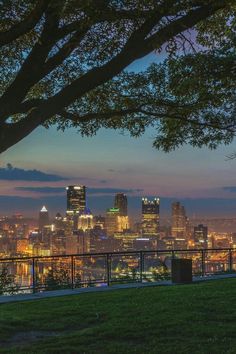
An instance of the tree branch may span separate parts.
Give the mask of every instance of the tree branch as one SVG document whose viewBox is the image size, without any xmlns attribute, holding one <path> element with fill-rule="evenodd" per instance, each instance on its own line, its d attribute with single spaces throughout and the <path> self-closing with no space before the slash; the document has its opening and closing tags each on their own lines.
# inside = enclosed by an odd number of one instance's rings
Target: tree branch
<svg viewBox="0 0 236 354">
<path fill-rule="evenodd" d="M 77 31 L 63 46 L 63 47 L 58 50 L 58 52 L 47 60 L 42 70 L 41 74 L 41 78 L 45 77 L 47 75 L 57 67 L 61 64 L 62 64 L 65 59 L 72 53 L 79 44 L 84 37 L 87 32 L 88 28 L 87 28 L 82 31 Z"/>
<path fill-rule="evenodd" d="M 159 120 L 164 119 L 172 119 L 186 123 L 192 124 L 197 126 L 201 126 L 204 128 L 211 128 L 225 131 L 235 133 L 236 125 L 232 125 L 224 126 L 207 122 L 203 122 L 187 118 L 182 115 L 179 115 L 175 113 L 171 114 L 172 113 L 160 113 L 148 111 L 142 108 L 145 105 L 142 105 L 137 108 L 131 109 L 118 110 L 114 110 L 103 112 L 90 113 L 82 115 L 77 115 L 73 113 L 63 110 L 59 113 L 64 119 L 69 120 L 74 123 L 86 123 L 91 122 L 94 120 L 108 120 L 113 118 L 120 119 L 128 115 L 133 114 L 141 113 L 147 117 L 153 117 Z"/>
<path fill-rule="evenodd" d="M 192 10 L 180 19 L 178 19 L 172 22 L 164 28 L 159 30 L 156 34 L 146 39 L 145 38 L 150 32 L 162 17 L 162 14 L 155 14 L 155 16 L 145 21 L 143 25 L 133 33 L 119 54 L 104 65 L 93 69 L 81 77 L 77 79 L 54 96 L 48 100 L 48 105 L 55 106 L 55 114 L 56 112 L 56 106 L 60 110 L 64 107 L 66 107 L 81 96 L 111 79 L 123 70 L 135 60 L 149 54 L 156 46 L 158 42 L 160 46 L 176 35 L 185 30 L 187 25 L 191 28 L 192 27 L 205 18 L 209 17 L 210 14 L 213 14 L 220 9 L 225 7 L 225 0 L 221 0 L 221 4 L 217 0 L 215 5 L 209 5 Z"/>
<path fill-rule="evenodd" d="M 8 30 L 6 31 L 0 32 L 0 47 L 1 47 L 15 40 L 21 36 L 27 33 L 32 29 L 33 29 L 40 19 L 48 6 L 50 2 L 50 0 L 39 0 L 33 10 L 28 14 L 24 20 L 19 23 L 18 23 Z"/>
<path fill-rule="evenodd" d="M 140 110 L 140 112 L 154 117 L 160 119 L 165 119 L 165 118 L 177 120 L 181 121 L 184 123 L 189 123 L 197 126 L 201 126 L 205 128 L 211 128 L 219 130 L 227 131 L 228 132 L 235 133 L 236 126 L 236 122 L 235 125 L 224 126 L 207 122 L 204 122 L 196 120 L 190 119 L 182 115 L 173 114 L 167 113 L 169 114 L 161 113 L 155 113 L 148 111 L 144 110 Z"/>
<path fill-rule="evenodd" d="M 131 114 L 136 119 L 150 117 L 158 120 L 166 118 L 171 119 L 177 119 L 182 122 L 209 128 L 224 130 L 234 133 L 234 125 L 228 127 L 190 119 L 186 108 L 185 115 L 181 115 L 181 110 L 177 110 L 177 113 L 155 113 L 143 105 L 135 108 L 96 113 L 91 113 L 76 117 L 73 113 L 64 111 L 69 105 L 86 94 L 112 79 L 134 61 L 148 54 L 188 28 L 192 28 L 196 24 L 214 14 L 219 10 L 226 7 L 230 0 L 211 0 L 193 1 L 195 7 L 190 10 L 180 12 L 177 0 L 164 1 L 164 4 L 176 4 L 170 10 L 176 9 L 176 16 L 170 17 L 170 23 L 162 23 L 163 16 L 168 16 L 161 4 L 162 10 L 143 15 L 143 21 L 133 22 L 132 28 L 139 26 L 130 36 L 119 53 L 114 55 L 111 60 L 100 66 L 94 68 L 75 80 L 55 95 L 45 100 L 35 99 L 24 101 L 29 90 L 46 75 L 63 62 L 78 44 L 86 32 L 92 25 L 92 20 L 88 19 L 87 28 L 83 18 L 79 23 L 75 22 L 60 28 L 60 23 L 58 8 L 55 13 L 52 7 L 48 6 L 49 1 L 40 0 L 33 11 L 43 2 L 46 8 L 33 17 L 33 22 L 27 21 L 28 17 L 10 30 L 5 32 L 6 37 L 16 39 L 34 27 L 37 22 L 35 18 L 40 19 L 45 11 L 45 22 L 39 41 L 35 44 L 15 78 L 0 99 L 0 115 L 2 124 L 0 126 L 0 151 L 2 152 L 22 139 L 37 127 L 46 122 L 56 114 L 60 114 L 75 123 L 89 122 L 95 119 L 105 120 L 115 117 L 119 119 Z M 58 35 L 65 36 L 65 29 L 73 37 L 60 48 L 57 53 L 47 60 L 49 54 L 58 41 Z M 6 123 L 13 113 L 28 113 L 23 119 L 15 123 Z M 102 17 L 102 12 L 94 15 L 94 22 L 99 23 Z M 112 20 L 112 15 L 109 11 L 103 15 Z M 122 41 L 118 41 L 118 45 L 114 47 L 114 54 Z M 130 28 L 123 34 L 126 39 Z M 56 1 L 63 6 L 64 0 Z M 126 11 L 119 15 L 129 16 Z M 3 35 L 3 31 L 0 35 L 0 44 Z M 128 28 L 124 24 L 124 31 Z"/>
<path fill-rule="evenodd" d="M 214 0 L 214 2 L 211 1 L 209 5 L 205 5 L 196 9 L 190 11 L 184 16 L 174 21 L 170 22 L 170 24 L 161 29 L 146 40 L 143 50 L 142 56 L 146 54 L 151 50 L 153 50 L 159 47 L 170 39 L 183 32 L 193 27 L 198 23 L 212 15 L 219 10 L 225 8 L 227 4 L 227 0 Z"/>
<path fill-rule="evenodd" d="M 0 151 L 2 152 L 6 150 L 13 145 L 20 141 L 29 134 L 40 125 L 43 123 L 44 119 L 48 119 L 46 118 L 46 113 L 43 120 L 43 116 L 41 113 L 39 109 L 33 109 L 28 115 L 28 116 L 21 120 L 15 123 L 2 123 L 0 126 Z"/>
<path fill-rule="evenodd" d="M 59 113 L 64 119 L 72 121 L 73 123 L 88 122 L 92 121 L 95 119 L 109 119 L 115 117 L 122 117 L 129 114 L 137 113 L 141 112 L 139 108 L 135 109 L 115 110 L 114 110 L 106 112 L 92 113 L 90 113 L 82 115 L 77 115 L 72 113 L 65 110 L 63 110 Z"/>
<path fill-rule="evenodd" d="M 15 111 L 15 106 L 19 105 L 20 103 L 25 97 L 31 87 L 41 79 L 41 75 L 44 65 L 46 59 L 54 43 L 53 36 L 56 32 L 58 27 L 59 21 L 58 14 L 54 12 L 54 8 L 47 7 L 47 9 L 45 12 L 45 22 L 43 30 L 41 35 L 39 39 L 22 65 L 15 79 L 11 84 L 6 90 L 0 99 L 0 121 L 5 121 L 6 117 L 12 114 L 12 110 Z"/>
</svg>

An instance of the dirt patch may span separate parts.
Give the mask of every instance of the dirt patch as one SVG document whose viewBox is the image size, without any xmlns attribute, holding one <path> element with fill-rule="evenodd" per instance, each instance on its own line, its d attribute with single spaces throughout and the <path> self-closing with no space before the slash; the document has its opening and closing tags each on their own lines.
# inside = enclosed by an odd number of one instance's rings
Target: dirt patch
<svg viewBox="0 0 236 354">
<path fill-rule="evenodd" d="M 57 337 L 66 335 L 70 334 L 69 335 L 92 328 L 103 323 L 105 318 L 104 314 L 99 313 L 95 313 L 94 316 L 95 317 L 91 323 L 87 323 L 81 324 L 78 328 L 78 323 L 76 327 L 74 325 L 60 330 L 43 330 L 19 331 L 14 334 L 9 338 L 4 340 L 0 338 L 0 348 L 4 348 L 23 347 L 26 345 L 46 339 L 52 337 Z"/>
<path fill-rule="evenodd" d="M 31 331 L 23 332 L 24 331 L 14 334 L 12 337 L 5 341 L 0 342 L 1 347 L 9 347 L 17 345 L 23 345 L 40 340 L 50 337 L 55 337 L 60 335 L 64 332 L 50 331 Z"/>
</svg>

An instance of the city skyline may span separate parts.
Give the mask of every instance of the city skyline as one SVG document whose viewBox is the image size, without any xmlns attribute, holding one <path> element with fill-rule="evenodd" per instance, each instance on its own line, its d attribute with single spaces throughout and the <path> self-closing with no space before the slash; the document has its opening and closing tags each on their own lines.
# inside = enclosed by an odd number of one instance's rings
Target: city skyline
<svg viewBox="0 0 236 354">
<path fill-rule="evenodd" d="M 124 192 L 130 197 L 133 214 L 137 213 L 139 196 L 154 196 L 159 195 L 164 203 L 162 211 L 166 209 L 165 204 L 169 204 L 172 199 L 187 203 L 192 214 L 211 216 L 232 216 L 236 213 L 235 187 L 234 179 L 236 164 L 234 160 L 226 161 L 225 156 L 233 151 L 233 147 L 219 149 L 215 151 L 197 150 L 190 148 L 184 148 L 170 154 L 161 153 L 153 149 L 147 136 L 136 140 L 121 136 L 117 133 L 109 132 L 105 143 L 100 132 L 99 136 L 91 139 L 81 138 L 73 132 L 73 137 L 78 139 L 78 145 L 85 147 L 91 142 L 94 146 L 99 142 L 101 149 L 101 155 L 109 144 L 111 135 L 113 135 L 112 148 L 127 159 L 121 163 L 104 158 L 102 162 L 91 161 L 93 156 L 85 150 L 85 157 L 77 158 L 82 162 L 72 160 L 72 156 L 64 157 L 59 152 L 58 154 L 62 159 L 58 162 L 43 154 L 43 150 L 35 163 L 33 151 L 31 156 L 26 154 L 27 148 L 34 136 L 30 137 L 20 144 L 4 154 L 1 160 L 1 170 L 5 169 L 6 163 L 12 163 L 13 167 L 28 170 L 36 169 L 45 173 L 46 175 L 35 180 L 35 176 L 20 176 L 22 171 L 18 171 L 18 175 L 13 179 L 0 173 L 0 194 L 1 206 L 0 213 L 7 212 L 32 212 L 33 207 L 36 213 L 41 204 L 46 204 L 53 209 L 62 201 L 61 210 L 64 210 L 62 191 L 67 184 L 86 184 L 92 189 L 89 193 L 89 198 L 93 197 L 93 203 L 92 208 L 99 212 L 99 203 L 101 206 L 101 210 L 109 206 L 113 191 Z M 145 157 L 150 156 L 148 160 L 138 162 L 137 158 L 140 154 L 135 154 L 135 148 L 141 144 Z M 123 147 L 118 146 L 119 139 L 126 142 L 126 146 L 131 147 L 129 159 L 122 153 Z M 60 134 L 54 137 L 56 143 L 54 150 L 58 147 L 60 140 L 67 141 L 69 132 L 64 134 Z M 55 174 L 60 177 L 58 181 L 51 181 L 47 174 Z M 130 160 L 136 156 L 136 160 L 131 165 Z M 43 130 L 37 136 L 43 138 Z M 70 146 L 74 146 L 76 141 L 72 141 Z M 25 152 L 24 158 L 18 159 Z M 184 170 L 184 163 L 189 167 Z M 33 149 L 38 148 L 37 143 Z M 51 132 L 46 132 L 49 137 Z"/>
<path fill-rule="evenodd" d="M 125 193 L 128 199 L 129 210 L 129 214 L 134 221 L 140 218 L 142 211 L 142 200 L 147 197 L 151 199 L 157 198 L 161 200 L 161 210 L 160 214 L 162 218 L 171 217 L 171 207 L 172 203 L 176 202 L 184 204 L 188 212 L 188 216 L 193 219 L 198 218 L 217 217 L 217 216 L 229 218 L 235 217 L 233 213 L 234 209 L 234 199 L 225 199 L 222 206 L 222 199 L 215 198 L 215 207 L 212 214 L 207 213 L 211 206 L 212 199 L 207 200 L 203 198 L 196 199 L 180 198 L 175 197 L 171 198 L 154 195 L 150 195 L 144 194 L 144 189 L 105 188 L 107 187 L 95 188 L 84 186 L 86 189 L 87 201 L 86 206 L 89 207 L 94 215 L 104 215 L 106 211 L 114 204 L 114 199 L 115 195 Z M 68 209 L 68 200 L 66 196 L 68 195 L 68 188 L 73 186 L 69 186 L 64 185 L 63 187 L 44 186 L 40 187 L 16 187 L 16 190 L 21 190 L 34 193 L 38 196 L 37 198 L 31 197 L 26 198 L 20 197 L 0 196 L 0 200 L 4 201 L 2 210 L 0 206 L 0 216 L 9 216 L 20 213 L 27 217 L 37 217 L 38 213 L 42 207 L 46 206 L 49 211 L 51 216 L 55 216 L 57 212 L 65 214 Z M 60 176 L 45 174 L 45 176 L 52 176 L 59 179 Z M 225 208 L 226 213 L 222 215 L 221 208 Z M 39 171 L 26 171 L 37 174 Z M 22 199 L 25 203 L 21 208 Z M 23 209 L 25 204 L 29 209 Z M 14 204 L 14 199 L 18 202 Z M 12 205 L 16 205 L 13 210 Z M 8 199 L 9 204 L 6 203 Z"/>
<path fill-rule="evenodd" d="M 127 193 L 132 200 L 131 205 L 133 215 L 137 217 L 138 201 L 140 196 L 154 197 L 159 194 L 163 201 L 162 213 L 169 214 L 167 210 L 172 200 L 179 200 L 183 203 L 187 204 L 191 214 L 201 216 L 236 216 L 236 182 L 234 177 L 236 172 L 236 160 L 227 160 L 227 156 L 231 155 L 236 149 L 235 142 L 228 146 L 223 146 L 213 151 L 204 148 L 200 149 L 184 146 L 170 153 L 158 151 L 152 147 L 152 139 L 155 133 L 151 128 L 144 135 L 137 139 L 130 137 L 128 133 L 124 135 L 116 131 L 101 129 L 95 137 L 90 138 L 82 137 L 73 129 L 69 129 L 62 133 L 53 128 L 48 129 L 39 128 L 25 139 L 2 154 L 0 161 L 0 215 L 4 212 L 4 205 L 9 213 L 20 212 L 31 213 L 32 208 L 38 208 L 45 203 L 51 208 L 60 205 L 60 211 L 66 210 L 61 193 L 57 188 L 63 188 L 69 179 L 70 184 L 85 184 L 98 191 L 93 197 L 93 208 L 99 213 L 99 204 L 101 210 L 108 207 L 112 198 L 110 190 L 116 190 Z M 55 181 L 46 178 L 36 179 L 23 176 L 11 179 L 1 172 L 8 163 L 19 169 L 32 170 L 36 169 L 44 173 L 57 175 L 61 177 Z M 152 62 L 159 62 L 164 56 L 158 56 L 151 54 L 133 63 L 129 69 L 137 72 L 143 70 Z M 49 194 L 46 187 L 51 187 Z"/>
</svg>

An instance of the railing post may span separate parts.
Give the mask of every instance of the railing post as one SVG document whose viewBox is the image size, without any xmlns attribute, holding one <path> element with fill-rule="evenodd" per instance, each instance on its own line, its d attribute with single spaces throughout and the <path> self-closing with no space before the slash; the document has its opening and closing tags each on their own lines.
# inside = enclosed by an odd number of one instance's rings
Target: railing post
<svg viewBox="0 0 236 354">
<path fill-rule="evenodd" d="M 229 249 L 229 271 L 232 272 L 233 270 L 233 262 L 232 255 L 232 251 L 233 250 Z"/>
<path fill-rule="evenodd" d="M 144 260 L 143 253 L 144 252 L 140 251 L 140 281 L 142 284 L 143 278 L 143 274 L 144 264 Z"/>
<path fill-rule="evenodd" d="M 33 289 L 33 293 L 36 293 L 36 286 L 35 271 L 35 258 L 32 258 L 32 275 L 33 285 L 32 283 Z"/>
<path fill-rule="evenodd" d="M 106 256 L 106 272 L 107 282 L 107 286 L 110 286 L 110 254 L 107 253 Z"/>
<path fill-rule="evenodd" d="M 74 289 L 74 256 L 71 256 L 71 288 Z"/>
<path fill-rule="evenodd" d="M 201 264 L 202 276 L 206 275 L 205 274 L 205 252 L 202 248 L 201 253 Z"/>
</svg>

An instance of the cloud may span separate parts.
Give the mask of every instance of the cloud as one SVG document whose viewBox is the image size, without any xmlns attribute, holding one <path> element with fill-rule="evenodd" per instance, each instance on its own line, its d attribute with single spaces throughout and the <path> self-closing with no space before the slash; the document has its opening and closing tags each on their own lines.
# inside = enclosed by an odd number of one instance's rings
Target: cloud
<svg viewBox="0 0 236 354">
<path fill-rule="evenodd" d="M 14 167 L 10 164 L 9 163 L 4 167 L 0 168 L 0 180 L 5 180 L 14 181 L 18 180 L 25 181 L 32 181 L 51 182 L 55 182 L 64 180 L 68 180 L 68 178 L 53 174 L 49 174 L 35 169 L 33 170 L 27 170 L 20 168 Z"/>
<path fill-rule="evenodd" d="M 40 209 L 45 205 L 49 211 L 52 218 L 57 212 L 64 214 L 66 210 L 66 195 L 52 195 L 41 196 L 39 198 L 12 196 L 6 196 L 0 195 L 0 215 L 10 215 L 16 212 L 20 212 L 27 216 L 37 216 Z M 188 217 L 233 217 L 236 213 L 236 199 L 216 198 L 198 198 L 194 199 L 188 198 L 180 198 L 179 201 L 185 206 Z M 94 215 L 105 214 L 106 210 L 114 205 L 114 196 L 110 194 L 104 195 L 88 195 L 87 202 L 89 207 Z M 139 196 L 132 195 L 128 197 L 128 206 L 129 214 L 141 218 L 141 197 Z M 170 198 L 160 197 L 160 215 L 161 219 L 171 213 L 171 203 L 177 198 Z M 150 195 L 149 198 L 153 198 Z"/>
<path fill-rule="evenodd" d="M 108 194 L 125 193 L 130 194 L 134 193 L 141 192 L 144 190 L 142 189 L 131 189 L 113 188 L 88 188 L 88 194 Z"/>
<path fill-rule="evenodd" d="M 58 187 L 42 186 L 44 187 L 38 186 L 34 187 L 28 186 L 20 186 L 15 188 L 15 190 L 18 190 L 28 192 L 33 192 L 41 194 L 57 194 L 66 193 L 65 188 L 66 187 Z M 126 193 L 130 194 L 144 191 L 141 189 L 131 189 L 111 188 L 87 188 L 87 191 L 88 195 L 100 194 L 105 195 L 109 194 L 113 195 L 117 193 Z"/>
<path fill-rule="evenodd" d="M 234 193 L 236 193 L 236 186 L 226 186 L 222 188 L 223 190 L 228 191 Z"/>
<path fill-rule="evenodd" d="M 236 213 L 236 199 L 220 198 L 179 198 L 178 200 L 185 206 L 186 212 L 188 217 L 192 218 L 199 217 L 223 217 L 233 217 Z M 114 205 L 114 199 L 111 195 L 107 195 L 95 196 L 96 195 L 88 197 L 88 204 L 94 214 L 100 213 L 104 214 L 105 210 L 110 207 Z M 130 195 L 128 198 L 128 209 L 130 214 L 135 216 L 141 218 L 142 201 L 140 196 Z M 171 206 L 172 202 L 177 200 L 175 197 L 164 197 L 160 196 L 160 218 L 162 224 L 162 218 L 171 215 Z M 148 198 L 152 199 L 157 196 L 148 196 Z"/>
<path fill-rule="evenodd" d="M 51 217 L 52 216 L 58 212 L 64 213 L 66 206 L 66 200 L 64 196 L 53 196 L 37 198 L 28 197 L 12 196 L 8 196 L 0 195 L 0 211 L 1 215 L 9 215 L 20 212 L 26 216 L 37 216 L 40 209 L 41 209 L 44 204 L 50 212 Z"/>
<path fill-rule="evenodd" d="M 99 182 L 102 184 L 105 184 L 109 181 L 105 180 L 100 180 Z"/>
<path fill-rule="evenodd" d="M 25 191 L 28 192 L 32 192 L 44 194 L 54 194 L 65 193 L 65 188 L 61 187 L 51 187 L 47 186 L 43 187 L 23 187 L 19 186 L 21 187 L 16 187 L 15 190 Z"/>
</svg>

